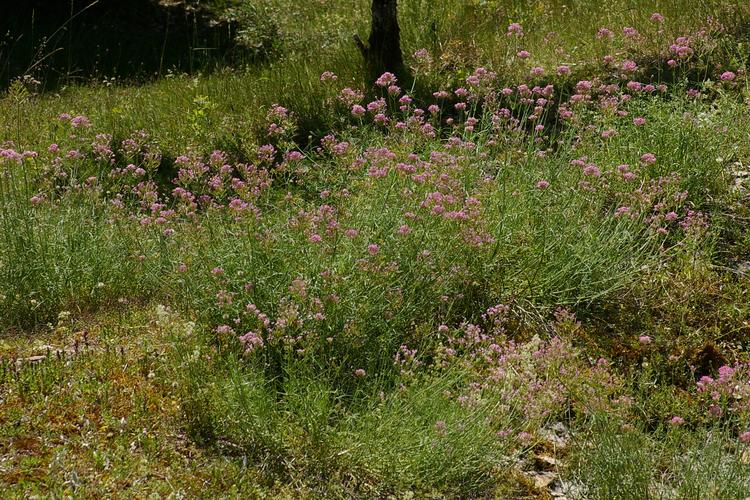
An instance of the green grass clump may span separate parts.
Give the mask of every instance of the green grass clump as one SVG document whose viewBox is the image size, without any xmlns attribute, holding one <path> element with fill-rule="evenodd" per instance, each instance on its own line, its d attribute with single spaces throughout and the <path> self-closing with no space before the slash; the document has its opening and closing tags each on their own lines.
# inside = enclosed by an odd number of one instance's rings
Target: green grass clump
<svg viewBox="0 0 750 500">
<path fill-rule="evenodd" d="M 747 445 L 735 444 L 736 438 L 720 427 L 709 430 L 687 430 L 678 426 L 649 433 L 633 428 L 623 429 L 616 424 L 606 420 L 591 427 L 585 439 L 586 444 L 577 452 L 576 480 L 586 485 L 585 495 L 590 498 L 639 498 L 646 497 L 669 498 L 742 498 L 750 485 L 750 479 L 745 470 L 747 459 Z"/>
</svg>

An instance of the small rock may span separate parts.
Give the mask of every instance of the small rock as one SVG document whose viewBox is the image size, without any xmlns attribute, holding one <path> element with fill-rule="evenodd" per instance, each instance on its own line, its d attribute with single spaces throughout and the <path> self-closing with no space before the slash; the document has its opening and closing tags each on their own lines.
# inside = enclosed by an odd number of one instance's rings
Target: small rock
<svg viewBox="0 0 750 500">
<path fill-rule="evenodd" d="M 547 471 L 557 469 L 560 465 L 560 461 L 552 457 L 544 455 L 535 456 L 535 462 L 536 468 Z"/>
<path fill-rule="evenodd" d="M 555 482 L 550 490 L 550 494 L 554 497 L 559 499 L 578 498 L 585 498 L 586 496 L 582 487 L 572 482 L 562 481 L 564 480 L 560 479 Z"/>
<path fill-rule="evenodd" d="M 540 472 L 535 471 L 527 473 L 534 482 L 536 489 L 545 489 L 557 479 L 557 474 L 552 472 Z"/>
<path fill-rule="evenodd" d="M 561 422 L 557 422 L 540 430 L 541 436 L 546 440 L 552 443 L 556 448 L 561 449 L 566 448 L 570 438 L 570 433 L 567 427 Z"/>
<path fill-rule="evenodd" d="M 741 275 L 745 275 L 750 274 L 750 261 L 747 261 L 735 259 L 729 262 L 729 268 L 733 273 Z"/>
<path fill-rule="evenodd" d="M 20 363 L 36 363 L 46 359 L 46 355 L 36 355 L 38 356 L 33 356 L 25 358 L 22 358 L 18 359 L 19 364 Z"/>
</svg>

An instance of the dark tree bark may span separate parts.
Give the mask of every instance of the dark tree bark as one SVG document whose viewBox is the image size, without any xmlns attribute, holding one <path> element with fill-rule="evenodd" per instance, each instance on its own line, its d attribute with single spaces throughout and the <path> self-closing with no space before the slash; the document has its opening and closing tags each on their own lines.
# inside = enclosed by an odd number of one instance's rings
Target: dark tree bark
<svg viewBox="0 0 750 500">
<path fill-rule="evenodd" d="M 405 68 L 400 46 L 400 32 L 397 13 L 397 0 L 372 0 L 371 9 L 371 29 L 368 44 L 364 44 L 359 37 L 354 37 L 364 57 L 370 85 L 378 77 L 385 72 L 395 73 L 400 79 L 408 78 L 408 74 Z"/>
</svg>

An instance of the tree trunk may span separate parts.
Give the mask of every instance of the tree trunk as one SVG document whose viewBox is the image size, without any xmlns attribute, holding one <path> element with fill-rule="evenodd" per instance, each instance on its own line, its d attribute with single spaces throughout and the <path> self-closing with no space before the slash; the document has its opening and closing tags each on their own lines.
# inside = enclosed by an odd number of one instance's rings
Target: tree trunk
<svg viewBox="0 0 750 500">
<path fill-rule="evenodd" d="M 365 61 L 370 84 L 385 72 L 392 72 L 401 78 L 407 76 L 404 65 L 400 45 L 400 32 L 397 14 L 397 0 L 372 0 L 371 9 L 371 30 L 367 46 L 357 37 L 355 38 L 363 54 Z"/>
</svg>

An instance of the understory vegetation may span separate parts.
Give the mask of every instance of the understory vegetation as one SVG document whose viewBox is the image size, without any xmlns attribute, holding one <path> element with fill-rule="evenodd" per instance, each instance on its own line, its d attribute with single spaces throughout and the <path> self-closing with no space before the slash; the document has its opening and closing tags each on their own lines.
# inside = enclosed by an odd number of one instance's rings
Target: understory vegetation
<svg viewBox="0 0 750 500">
<path fill-rule="evenodd" d="M 407 89 L 389 72 L 369 83 L 350 35 L 367 31 L 368 2 L 270 0 L 213 7 L 241 22 L 245 43 L 265 53 L 246 66 L 188 75 L 175 72 L 141 85 L 103 77 L 42 92 L 33 75 L 13 81 L 0 100 L 0 487 L 4 498 L 32 496 L 175 496 L 605 498 L 745 498 L 750 490 L 750 148 L 750 9 L 729 1 L 597 2 L 402 1 L 399 6 L 404 55 L 415 81 Z"/>
</svg>

